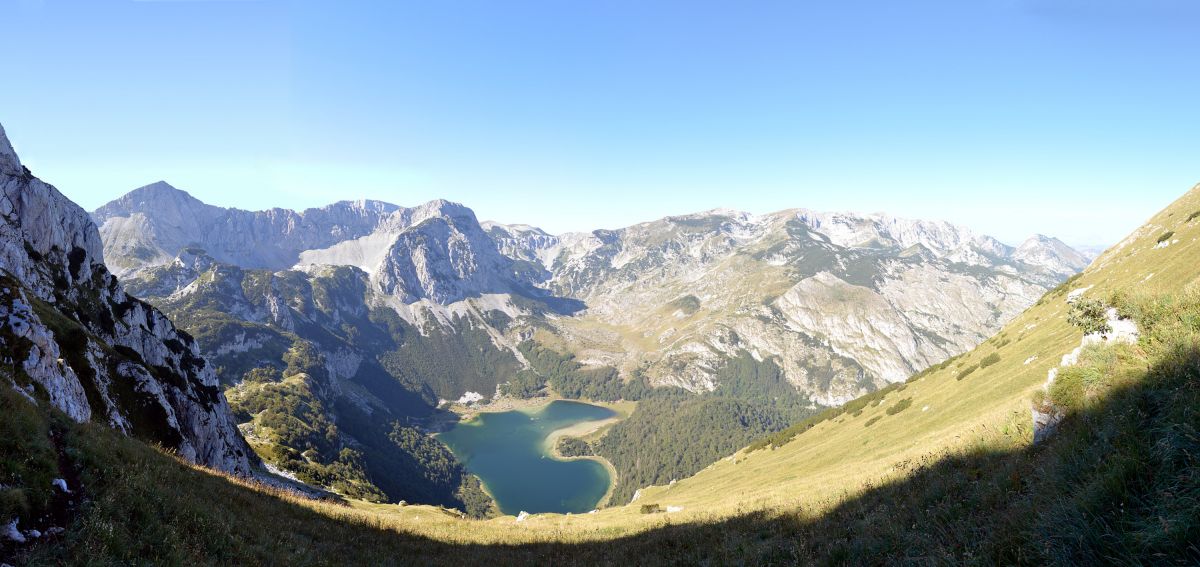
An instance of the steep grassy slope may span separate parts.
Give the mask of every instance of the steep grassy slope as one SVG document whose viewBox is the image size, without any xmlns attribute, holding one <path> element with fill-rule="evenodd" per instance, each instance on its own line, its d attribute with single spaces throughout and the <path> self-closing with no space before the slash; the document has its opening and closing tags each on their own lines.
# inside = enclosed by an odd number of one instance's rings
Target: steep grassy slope
<svg viewBox="0 0 1200 567">
<path fill-rule="evenodd" d="M 780 448 L 738 454 L 671 488 L 646 491 L 684 506 L 701 506 L 706 508 L 749 507 L 833 501 L 895 476 L 904 476 L 914 463 L 974 448 L 1011 448 L 1027 443 L 1030 433 L 1029 397 L 1046 382 L 1047 372 L 1080 343 L 1080 331 L 1066 323 L 1068 291 L 1088 287 L 1087 297 L 1105 298 L 1120 289 L 1144 294 L 1175 293 L 1196 282 L 1200 273 L 1200 215 L 1200 188 L 1193 189 L 1097 260 L 1079 276 L 1050 293 L 988 341 L 943 368 L 921 376 L 879 398 L 856 415 L 848 413 L 818 424 Z M 1157 239 L 1171 231 L 1170 245 L 1162 248 Z M 901 400 L 908 400 L 906 410 L 888 414 Z M 995 354 L 1000 361 L 982 368 L 980 363 Z M 714 501 L 713 494 L 731 494 L 737 497 Z"/>
<path fill-rule="evenodd" d="M 150 558 L 156 562 L 379 563 L 461 563 L 465 561 L 641 564 L 750 563 L 757 564 L 910 562 L 1080 564 L 1114 563 L 1193 564 L 1200 560 L 1200 378 L 1200 213 L 1199 186 L 1101 258 L 1078 279 L 1051 293 L 982 346 L 851 411 L 820 422 L 776 447 L 740 452 L 685 480 L 645 490 L 634 504 L 580 516 L 536 515 L 518 523 L 510 517 L 479 521 L 461 519 L 433 508 L 354 503 L 349 507 L 281 498 L 191 470 L 140 445 L 92 427 L 64 424 L 62 436 L 92 498 L 63 539 L 22 552 L 19 561 Z M 1100 378 L 1047 442 L 1031 447 L 1030 399 L 1062 356 L 1079 345 L 1082 332 L 1066 323 L 1068 292 L 1090 286 L 1085 295 L 1116 304 L 1143 328 L 1140 342 L 1082 360 Z M 51 437 L 27 427 L 4 435 L 33 436 L 28 444 L 48 456 Z M 5 392 L 5 412 L 31 412 L 26 402 Z M 21 420 L 45 432 L 44 417 Z M 668 510 L 677 512 L 642 514 L 646 505 Z"/>
</svg>

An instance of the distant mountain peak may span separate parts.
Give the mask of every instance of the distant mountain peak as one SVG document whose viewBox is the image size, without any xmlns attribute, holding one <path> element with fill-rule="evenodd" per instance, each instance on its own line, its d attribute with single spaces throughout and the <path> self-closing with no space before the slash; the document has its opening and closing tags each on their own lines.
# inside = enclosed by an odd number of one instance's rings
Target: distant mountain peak
<svg viewBox="0 0 1200 567">
<path fill-rule="evenodd" d="M 186 200 L 200 202 L 189 193 L 174 186 L 163 180 L 159 180 L 136 189 L 125 195 L 125 198 L 144 199 L 169 199 L 173 201 Z"/>
<path fill-rule="evenodd" d="M 681 215 L 685 217 L 724 216 L 724 217 L 741 218 L 749 218 L 754 216 L 747 212 L 735 209 L 724 207 L 718 207 L 690 215 Z"/>
<path fill-rule="evenodd" d="M 204 208 L 209 207 L 186 191 L 177 188 L 165 181 L 161 180 L 133 189 L 128 193 L 101 206 L 93 215 L 96 219 L 98 224 L 103 224 L 105 219 L 115 216 L 124 216 L 134 212 L 161 212 L 172 211 L 176 214 L 181 214 L 182 207 L 197 208 Z"/>
<path fill-rule="evenodd" d="M 490 221 L 482 221 L 480 224 L 483 229 L 488 231 L 499 230 L 508 233 L 530 234 L 541 236 L 553 236 L 542 228 L 531 225 L 518 223 L 510 224 Z"/>
<path fill-rule="evenodd" d="M 1026 239 L 1022 246 L 1028 244 L 1039 243 L 1052 244 L 1056 243 L 1065 245 L 1062 241 L 1057 238 L 1039 233 L 1037 233 Z"/>
<path fill-rule="evenodd" d="M 134 191 L 161 191 L 178 192 L 186 194 L 186 192 L 179 189 L 164 180 L 159 180 L 141 187 Z"/>
<path fill-rule="evenodd" d="M 344 208 L 352 210 L 367 212 L 384 213 L 391 213 L 401 208 L 394 204 L 384 201 L 368 199 L 359 199 L 357 200 L 347 200 L 339 201 L 321 208 L 323 210 L 327 210 L 339 208 Z"/>
<path fill-rule="evenodd" d="M 435 199 L 414 207 L 412 217 L 415 222 L 421 222 L 417 219 L 423 220 L 427 218 L 437 217 L 454 218 L 468 218 L 475 221 L 475 214 L 471 209 L 460 203 L 454 202 L 444 199 Z"/>
<path fill-rule="evenodd" d="M 1027 239 L 1013 251 L 1012 258 L 1030 265 L 1042 267 L 1061 274 L 1068 274 L 1077 272 L 1087 266 L 1090 262 L 1090 258 L 1069 246 L 1059 239 L 1040 234 L 1035 234 Z"/>
<path fill-rule="evenodd" d="M 939 220 L 910 219 L 882 213 L 863 214 L 851 212 L 823 212 L 800 208 L 796 213 L 797 219 L 806 224 L 813 230 L 826 235 L 838 245 L 852 247 L 891 245 L 903 249 L 919 244 L 940 256 L 949 255 L 968 247 L 977 246 L 991 253 L 998 253 L 1003 245 L 966 227 Z"/>
</svg>

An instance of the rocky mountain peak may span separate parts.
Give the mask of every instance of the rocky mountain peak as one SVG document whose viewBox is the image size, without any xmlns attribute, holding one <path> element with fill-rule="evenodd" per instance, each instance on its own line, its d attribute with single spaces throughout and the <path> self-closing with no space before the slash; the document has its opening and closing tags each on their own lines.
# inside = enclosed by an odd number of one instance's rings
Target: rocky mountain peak
<svg viewBox="0 0 1200 567">
<path fill-rule="evenodd" d="M 469 208 L 461 204 L 443 199 L 435 199 L 419 205 L 410 209 L 402 209 L 392 215 L 402 227 L 414 226 L 431 219 L 439 218 L 449 220 L 453 222 L 463 222 L 469 225 L 479 225 L 478 221 L 473 211 Z"/>
<path fill-rule="evenodd" d="M 55 283 L 38 276 L 39 266 L 29 258 L 31 251 L 41 257 L 62 260 L 62 264 L 68 266 L 67 281 L 73 283 L 88 281 L 92 274 L 92 265 L 103 265 L 103 244 L 95 227 L 87 213 L 66 198 L 54 188 L 26 174 L 6 137 L 0 141 L 5 166 L 0 171 L 0 213 L 3 217 L 7 247 L 0 252 L 0 268 L 7 270 L 28 284 L 41 286 L 39 290 L 43 295 L 52 292 Z"/>
<path fill-rule="evenodd" d="M 798 219 L 815 231 L 827 236 L 836 244 L 847 247 L 879 247 L 904 249 L 919 243 L 940 256 L 945 255 L 971 244 L 981 238 L 969 229 L 943 221 L 932 221 L 902 218 L 880 213 L 866 214 L 843 212 L 820 212 L 801 208 L 796 214 Z"/>
<path fill-rule="evenodd" d="M 351 213 L 374 215 L 388 215 L 401 208 L 393 204 L 382 201 L 367 199 L 360 199 L 358 200 L 347 200 L 336 202 L 321 209 L 328 211 L 333 210 L 344 210 Z M 309 211 L 306 211 L 300 214 L 304 215 Z"/>
<path fill-rule="evenodd" d="M 177 256 L 173 262 L 172 265 L 182 268 L 186 268 L 198 272 L 204 272 L 215 263 L 214 259 L 206 253 L 203 249 L 195 248 L 184 248 Z"/>
<path fill-rule="evenodd" d="M 18 175 L 23 172 L 23 168 L 2 126 L 0 126 L 0 173 L 12 175 Z"/>
<path fill-rule="evenodd" d="M 111 218 L 120 218 L 140 214 L 171 223 L 175 226 L 191 229 L 216 214 L 217 208 L 205 204 L 188 193 L 161 180 L 138 188 L 115 200 L 108 203 L 93 213 L 94 220 L 101 226 Z"/>
<path fill-rule="evenodd" d="M 262 211 L 252 211 L 208 205 L 165 182 L 159 182 L 135 190 L 105 205 L 93 213 L 107 246 L 110 267 L 120 275 L 128 275 L 140 269 L 168 264 L 185 248 L 202 248 L 216 261 L 249 268 L 283 269 L 295 265 L 304 251 L 323 248 L 372 233 L 387 219 L 401 211 L 400 207 L 379 201 L 364 200 L 339 202 L 323 207 L 296 211 L 278 208 Z"/>
<path fill-rule="evenodd" d="M 137 188 L 122 196 L 106 204 L 96 211 L 95 215 L 102 217 L 113 215 L 125 215 L 137 212 L 148 212 L 159 213 L 172 208 L 183 207 L 194 209 L 214 208 L 205 204 L 186 191 L 177 188 L 166 181 L 160 180 Z"/>
<path fill-rule="evenodd" d="M 1065 275 L 1069 275 L 1085 268 L 1090 262 L 1087 257 L 1056 238 L 1040 234 L 1036 234 L 1022 243 L 1012 254 L 1013 259 L 1018 260 L 1027 264 L 1044 268 Z"/>
<path fill-rule="evenodd" d="M 1039 247 L 1048 247 L 1060 250 L 1071 248 L 1057 238 L 1041 234 L 1035 234 L 1024 241 L 1017 249 L 1017 251 L 1035 249 Z"/>
<path fill-rule="evenodd" d="M 452 303 L 471 296 L 489 293 L 509 293 L 521 287 L 522 283 L 515 280 L 511 268 L 511 259 L 502 255 L 496 244 L 480 224 L 472 210 L 460 204 L 438 199 L 410 209 L 405 227 L 395 234 L 371 278 L 384 293 L 400 297 L 405 302 L 428 299 L 441 304 Z"/>
<path fill-rule="evenodd" d="M 189 193 L 175 187 L 162 179 L 134 190 L 127 195 L 132 198 L 153 199 L 196 200 Z"/>
</svg>

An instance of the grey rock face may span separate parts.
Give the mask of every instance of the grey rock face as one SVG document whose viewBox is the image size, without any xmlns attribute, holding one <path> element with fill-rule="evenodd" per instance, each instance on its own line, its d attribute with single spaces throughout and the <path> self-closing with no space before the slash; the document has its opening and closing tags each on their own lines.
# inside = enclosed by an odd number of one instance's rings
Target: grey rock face
<svg viewBox="0 0 1200 567">
<path fill-rule="evenodd" d="M 282 209 L 255 212 L 222 208 L 204 204 L 187 193 L 161 181 L 138 189 L 105 205 L 92 214 L 108 247 L 109 266 L 119 275 L 126 275 L 140 268 L 171 262 L 181 250 L 191 247 L 202 249 L 218 261 L 253 268 L 283 269 L 295 264 L 301 251 L 324 247 L 368 234 L 398 207 L 375 201 L 344 201 L 320 208 L 298 212 Z"/>
<path fill-rule="evenodd" d="M 388 251 L 386 257 L 372 277 L 383 292 L 400 297 L 406 302 L 427 298 L 441 304 L 453 303 L 472 295 L 512 292 L 511 260 L 501 255 L 475 222 L 457 222 L 441 218 L 432 218 L 400 233 Z"/>
<path fill-rule="evenodd" d="M 0 338 L 5 352 L 12 353 L 12 386 L 30 395 L 29 382 L 41 385 L 47 401 L 77 421 L 103 420 L 116 429 L 159 441 L 193 462 L 236 474 L 251 474 L 251 453 L 237 430 L 212 370 L 191 338 L 178 332 L 169 320 L 151 306 L 127 295 L 118 280 L 105 268 L 100 234 L 88 214 L 51 187 L 24 171 L 0 129 L 0 201 L 5 203 L 0 230 Z"/>
<path fill-rule="evenodd" d="M 139 189 L 98 209 L 93 214 L 107 247 L 108 264 L 119 273 L 131 274 L 140 269 L 181 261 L 200 253 L 222 263 L 247 268 L 286 269 L 294 266 L 353 265 L 368 273 L 378 288 L 408 303 L 426 298 L 444 305 L 481 293 L 510 293 L 526 284 L 513 276 L 512 260 L 499 253 L 469 208 L 439 199 L 410 209 L 373 201 L 341 202 L 326 207 L 296 212 L 281 209 L 253 212 L 209 206 L 162 181 Z"/>
<path fill-rule="evenodd" d="M 19 175 L 23 173 L 23 168 L 4 131 L 2 126 L 0 126 L 0 174 L 13 175 Z M 8 215 L 8 210 L 3 212 Z"/>
<path fill-rule="evenodd" d="M 973 347 L 1087 261 L 1054 239 L 1035 237 L 1016 249 L 956 225 L 886 216 L 792 210 L 759 216 L 723 210 L 667 218 L 622 229 L 552 235 L 532 226 L 479 223 L 469 208 L 442 200 L 411 208 L 379 206 L 391 212 L 364 220 L 352 230 L 329 224 L 312 228 L 312 233 L 345 235 L 321 247 L 304 249 L 308 241 L 288 233 L 275 245 L 305 271 L 322 266 L 354 266 L 366 273 L 374 291 L 407 320 L 417 321 L 415 306 L 424 306 L 436 324 L 473 311 L 459 305 L 464 299 L 521 294 L 575 299 L 587 308 L 568 317 L 550 317 L 537 324 L 553 329 L 583 362 L 643 370 L 653 383 L 701 391 L 715 388 L 715 368 L 742 351 L 774 360 L 788 380 L 819 403 L 835 404 L 892 381 L 901 380 L 935 362 Z M 104 233 L 108 254 L 129 249 L 128 243 L 149 239 L 153 248 L 166 250 L 186 239 L 165 240 L 143 228 L 165 224 L 153 218 L 128 236 L 114 228 Z M 519 337 L 532 336 L 520 328 L 539 316 L 500 300 L 518 324 L 504 333 Z M 178 258 L 130 262 L 142 265 L 188 262 L 184 254 Z M 255 260 L 247 255 L 231 263 L 250 268 Z M 172 205 L 147 204 L 137 210 L 152 211 Z"/>
<path fill-rule="evenodd" d="M 583 300 L 589 308 L 580 318 L 554 320 L 561 334 L 586 345 L 582 358 L 625 367 L 641 367 L 654 383 L 680 386 L 695 391 L 714 388 L 712 368 L 741 350 L 773 359 L 795 386 L 822 404 L 838 404 L 886 383 L 901 380 L 931 364 L 974 347 L 1069 273 L 1071 258 L 1059 263 L 1026 261 L 1035 257 L 1032 244 L 1022 258 L 1010 247 L 952 224 L 867 215 L 796 210 L 756 216 L 734 211 L 716 211 L 668 218 L 619 230 L 549 238 L 529 228 L 492 225 L 488 231 L 507 254 L 540 264 L 548 275 L 545 285 L 559 294 Z"/>
<path fill-rule="evenodd" d="M 1029 280 L 1034 280 L 1048 285 L 1080 271 L 1089 263 L 1085 257 L 1058 240 L 1041 235 L 1034 235 L 1015 249 L 985 235 L 979 235 L 967 228 L 940 221 L 929 221 L 900 218 L 882 214 L 863 215 L 851 213 L 831 213 L 800 210 L 796 216 L 815 231 L 827 236 L 836 244 L 850 248 L 904 249 L 919 246 L 931 252 L 934 257 L 964 264 L 1006 270 Z"/>
<path fill-rule="evenodd" d="M 1064 278 L 1079 272 L 1090 264 L 1088 257 L 1073 249 L 1058 239 L 1038 234 L 1029 238 L 1012 253 L 1011 258 L 1027 265 L 1041 268 L 1050 273 Z"/>
</svg>

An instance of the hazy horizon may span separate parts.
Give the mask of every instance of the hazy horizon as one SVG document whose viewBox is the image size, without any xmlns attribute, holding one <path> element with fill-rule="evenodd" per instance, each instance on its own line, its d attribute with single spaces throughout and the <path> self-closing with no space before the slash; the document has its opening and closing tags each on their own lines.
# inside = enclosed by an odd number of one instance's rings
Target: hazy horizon
<svg viewBox="0 0 1200 567">
<path fill-rule="evenodd" d="M 460 204 L 472 209 L 481 224 L 493 223 L 511 226 L 523 225 L 541 229 L 552 235 L 561 235 L 567 233 L 589 233 L 595 230 L 616 230 L 653 222 L 670 217 L 678 217 L 713 212 L 724 211 L 761 216 L 802 209 L 823 213 L 844 213 L 864 216 L 885 215 L 906 219 L 935 222 L 945 222 L 970 229 L 978 235 L 996 237 L 964 223 L 957 222 L 952 219 L 919 217 L 893 214 L 887 211 L 874 211 L 839 209 L 821 210 L 801 205 L 768 211 L 752 211 L 722 207 L 700 210 L 670 212 L 660 216 L 638 220 L 628 224 L 617 226 L 602 226 L 559 232 L 552 231 L 534 223 L 526 222 L 519 219 L 505 220 L 482 217 L 470 204 L 448 199 L 436 198 L 425 201 L 406 203 L 398 203 L 381 199 L 351 197 L 336 200 L 310 207 L 290 209 L 299 212 L 313 208 L 319 208 L 346 201 L 380 201 L 400 207 L 411 208 L 431 201 L 440 199 Z M 178 190 L 184 191 L 207 205 L 258 212 L 273 208 L 289 209 L 289 207 L 273 207 L 255 209 L 209 202 L 193 194 L 186 188 L 177 186 L 166 180 L 160 180 L 141 186 L 94 207 L 84 209 L 91 213 L 133 191 L 159 183 L 165 183 Z M 1096 253 L 1116 243 L 1076 243 L 1063 241 L 1081 252 L 1091 252 Z M 1032 233 L 1016 241 L 1010 241 L 997 237 L 1002 243 L 1015 247 L 1020 245 L 1024 240 L 1039 235 L 1057 237 L 1056 235 L 1043 233 Z"/>
</svg>

